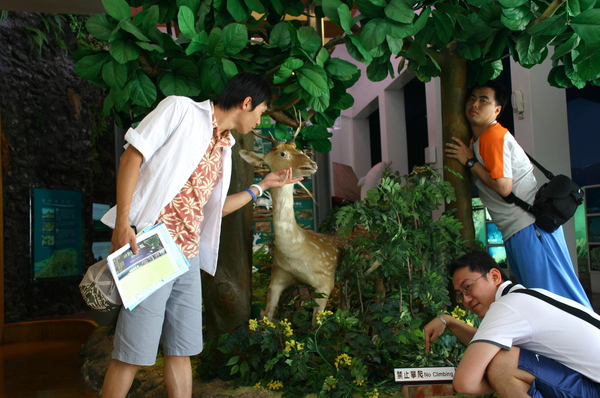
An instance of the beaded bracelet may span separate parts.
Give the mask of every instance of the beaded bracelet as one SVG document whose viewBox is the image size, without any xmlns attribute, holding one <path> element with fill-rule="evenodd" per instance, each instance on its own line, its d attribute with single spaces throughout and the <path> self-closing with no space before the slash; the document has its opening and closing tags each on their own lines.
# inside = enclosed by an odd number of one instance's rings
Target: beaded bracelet
<svg viewBox="0 0 600 398">
<path fill-rule="evenodd" d="M 253 184 L 249 186 L 252 187 L 256 187 L 259 193 L 258 193 L 257 197 L 259 197 L 263 195 L 263 189 L 257 184 Z"/>
<path fill-rule="evenodd" d="M 253 201 L 255 201 L 257 197 L 256 196 L 254 192 L 250 189 L 248 188 L 244 188 L 244 191 L 247 191 L 251 196 Z"/>
</svg>

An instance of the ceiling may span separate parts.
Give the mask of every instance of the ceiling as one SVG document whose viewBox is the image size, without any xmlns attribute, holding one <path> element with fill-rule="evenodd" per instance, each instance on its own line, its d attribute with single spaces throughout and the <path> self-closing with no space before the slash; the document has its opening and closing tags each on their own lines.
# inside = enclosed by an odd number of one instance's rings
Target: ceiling
<svg viewBox="0 0 600 398">
<path fill-rule="evenodd" d="M 85 14 L 90 15 L 105 12 L 101 0 L 0 0 L 0 10 L 5 11 L 13 11 L 36 12 L 62 14 Z"/>
</svg>

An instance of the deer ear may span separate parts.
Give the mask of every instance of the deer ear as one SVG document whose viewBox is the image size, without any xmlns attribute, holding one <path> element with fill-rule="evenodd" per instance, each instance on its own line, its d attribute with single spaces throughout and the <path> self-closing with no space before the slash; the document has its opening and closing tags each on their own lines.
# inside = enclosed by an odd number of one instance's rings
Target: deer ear
<svg viewBox="0 0 600 398">
<path fill-rule="evenodd" d="M 239 153 L 242 158 L 243 159 L 250 164 L 254 166 L 259 166 L 264 163 L 264 154 L 260 154 L 253 151 L 244 150 L 240 150 Z"/>
</svg>

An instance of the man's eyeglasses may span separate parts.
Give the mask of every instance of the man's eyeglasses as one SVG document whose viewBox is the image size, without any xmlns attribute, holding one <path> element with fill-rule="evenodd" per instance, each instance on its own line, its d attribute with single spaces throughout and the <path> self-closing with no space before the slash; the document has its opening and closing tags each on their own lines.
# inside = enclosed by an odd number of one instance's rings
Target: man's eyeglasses
<svg viewBox="0 0 600 398">
<path fill-rule="evenodd" d="M 456 300 L 459 304 L 463 302 L 464 298 L 464 296 L 467 296 L 471 294 L 472 288 L 475 283 L 476 282 L 487 274 L 489 272 L 486 272 L 474 280 L 470 283 L 464 286 L 461 290 L 461 292 L 457 292 L 456 295 Z"/>
</svg>

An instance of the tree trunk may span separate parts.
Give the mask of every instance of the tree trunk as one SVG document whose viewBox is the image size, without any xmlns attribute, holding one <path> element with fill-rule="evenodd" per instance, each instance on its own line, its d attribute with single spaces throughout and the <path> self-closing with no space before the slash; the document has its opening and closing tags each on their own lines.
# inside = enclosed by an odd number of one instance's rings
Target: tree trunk
<svg viewBox="0 0 600 398">
<path fill-rule="evenodd" d="M 204 272 L 202 276 L 203 296 L 205 311 L 205 339 L 231 331 L 247 322 L 250 316 L 251 308 L 251 290 L 252 216 L 253 212 L 251 202 L 239 210 L 223 218 L 218 264 L 216 275 L 212 277 Z M 253 175 L 253 167 L 241 159 L 237 152 L 241 149 L 253 150 L 253 135 L 242 135 L 234 133 L 236 144 L 233 150 L 232 159 L 233 167 L 231 179 L 230 193 L 237 193 L 252 183 Z"/>
<path fill-rule="evenodd" d="M 452 137 L 457 137 L 468 145 L 470 138 L 470 130 L 465 115 L 465 110 L 467 83 L 467 60 L 456 52 L 457 44 L 455 40 L 447 46 L 443 52 L 441 66 L 442 71 L 441 78 L 442 124 L 443 128 L 442 135 L 443 146 L 442 150 L 443 162 L 447 168 L 462 175 L 463 179 L 459 178 L 451 172 L 444 170 L 444 179 L 452 184 L 455 190 L 457 200 L 447 205 L 447 210 L 456 209 L 455 215 L 462 224 L 461 237 L 468 240 L 468 245 L 474 245 L 474 228 L 472 218 L 472 211 L 471 198 L 472 194 L 470 172 L 455 159 L 448 158 L 444 151 L 446 143 L 452 142 Z"/>
</svg>

